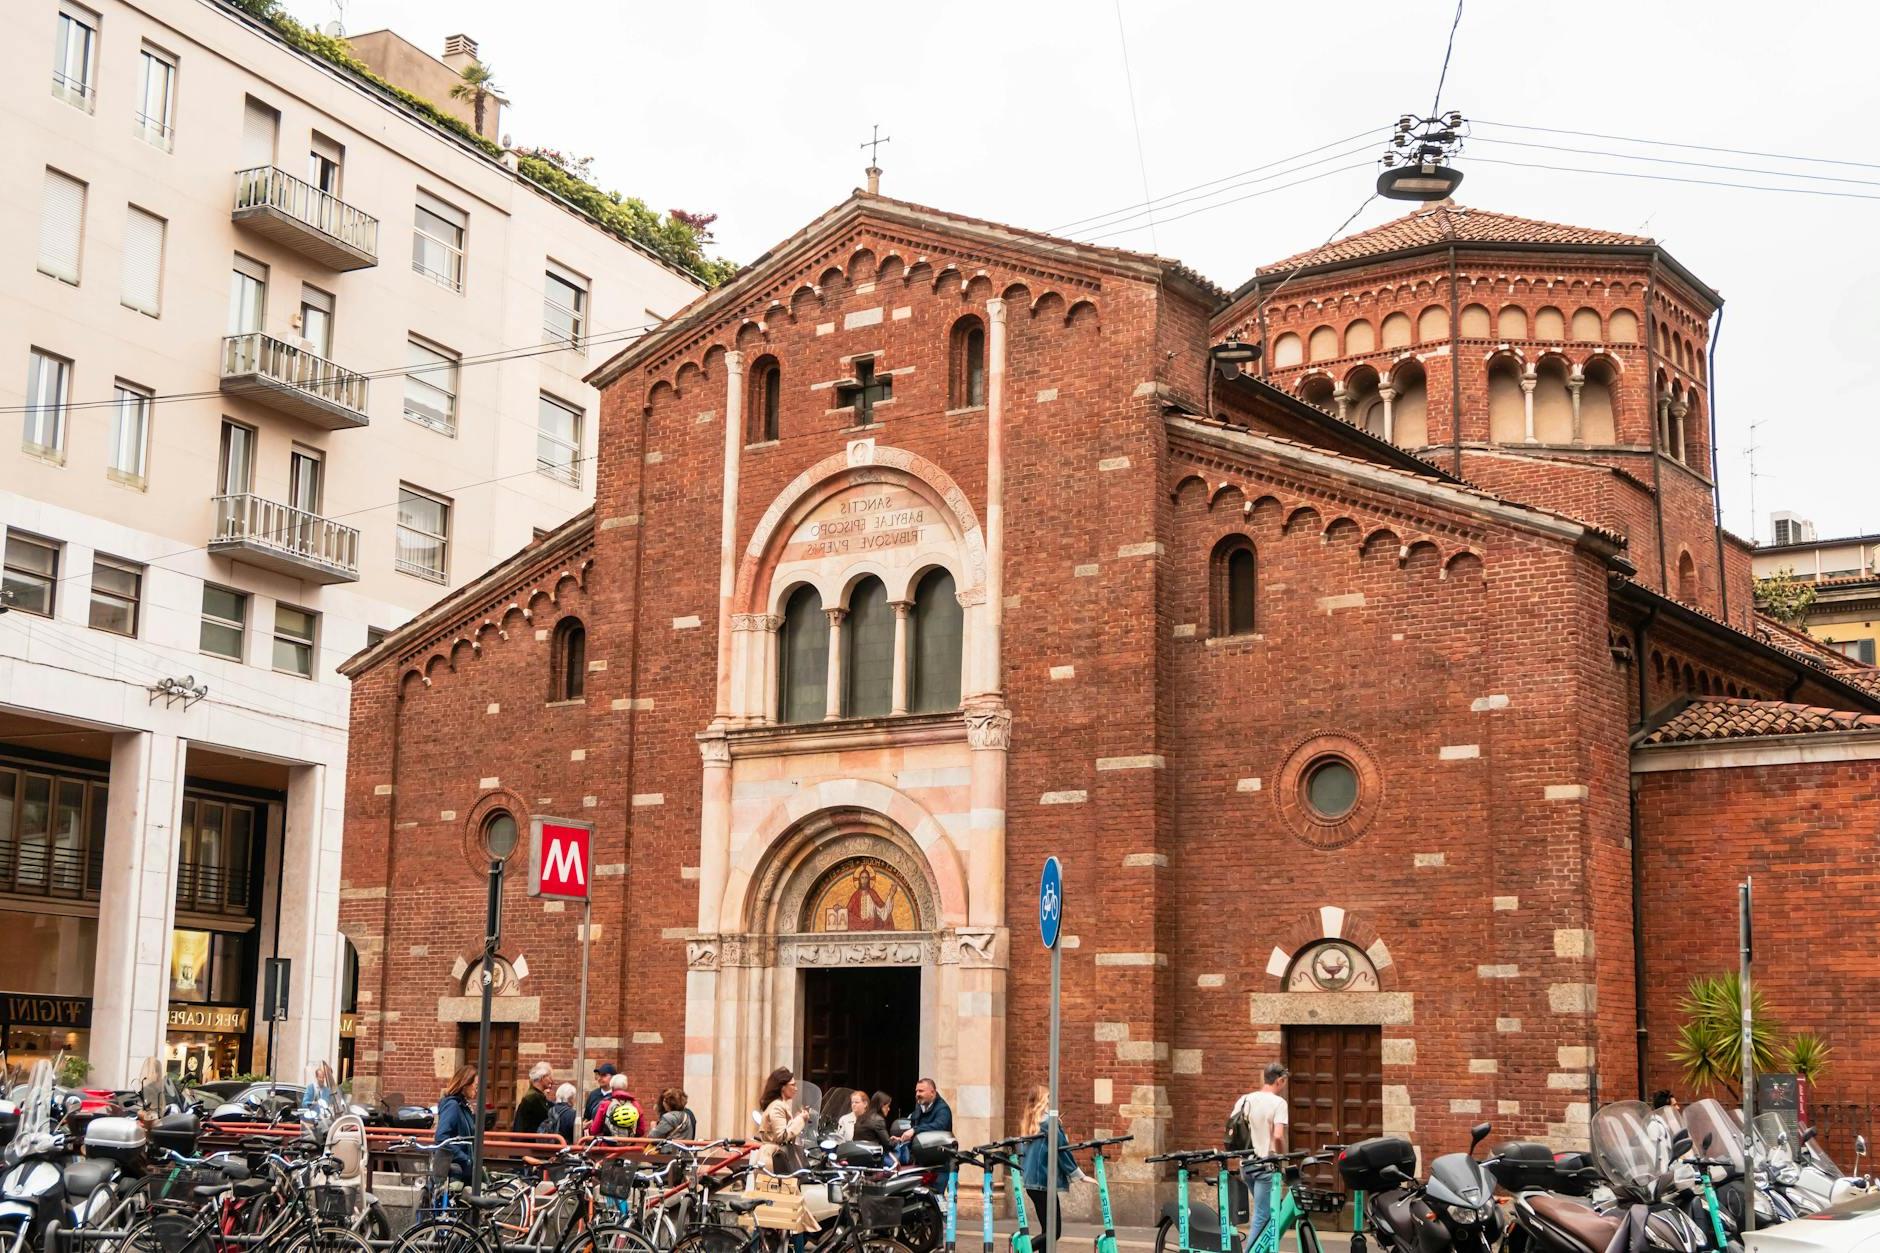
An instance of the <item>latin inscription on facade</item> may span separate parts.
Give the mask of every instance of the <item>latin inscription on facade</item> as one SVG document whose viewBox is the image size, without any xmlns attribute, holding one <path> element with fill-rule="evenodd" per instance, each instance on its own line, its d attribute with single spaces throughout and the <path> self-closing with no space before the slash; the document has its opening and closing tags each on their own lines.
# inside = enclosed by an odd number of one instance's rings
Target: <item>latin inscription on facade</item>
<svg viewBox="0 0 1880 1253">
<path fill-rule="evenodd" d="M 834 556 L 865 554 L 918 545 L 923 528 L 931 522 L 932 509 L 917 497 L 898 488 L 879 487 L 829 501 L 799 528 L 785 556 L 786 560 L 817 560 Z"/>
</svg>

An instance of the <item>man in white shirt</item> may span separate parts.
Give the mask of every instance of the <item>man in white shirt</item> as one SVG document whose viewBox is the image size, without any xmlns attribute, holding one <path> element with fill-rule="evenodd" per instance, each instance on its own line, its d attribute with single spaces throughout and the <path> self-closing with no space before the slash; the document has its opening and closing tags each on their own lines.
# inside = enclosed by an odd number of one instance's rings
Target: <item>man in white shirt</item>
<svg viewBox="0 0 1880 1253">
<path fill-rule="evenodd" d="M 1245 1147 L 1251 1157 L 1263 1157 L 1284 1152 L 1289 1118 L 1287 1100 L 1283 1094 L 1290 1071 L 1276 1060 L 1265 1067 L 1262 1087 L 1239 1098 L 1230 1117 L 1230 1126 L 1244 1129 L 1244 1144 L 1230 1147 Z M 1265 1226 L 1269 1214 L 1271 1170 L 1258 1166 L 1243 1166 L 1243 1177 L 1253 1196 L 1253 1213 L 1248 1242 L 1249 1248 Z"/>
</svg>

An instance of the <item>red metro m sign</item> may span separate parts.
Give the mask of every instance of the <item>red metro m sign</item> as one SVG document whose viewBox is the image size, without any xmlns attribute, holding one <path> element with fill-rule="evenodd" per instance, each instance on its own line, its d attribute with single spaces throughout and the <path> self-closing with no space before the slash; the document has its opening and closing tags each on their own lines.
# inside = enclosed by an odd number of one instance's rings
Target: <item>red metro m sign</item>
<svg viewBox="0 0 1880 1253">
<path fill-rule="evenodd" d="M 548 898 L 585 901 L 590 897 L 592 874 L 592 847 L 593 823 L 538 817 L 531 820 L 531 843 L 529 895 Z"/>
</svg>

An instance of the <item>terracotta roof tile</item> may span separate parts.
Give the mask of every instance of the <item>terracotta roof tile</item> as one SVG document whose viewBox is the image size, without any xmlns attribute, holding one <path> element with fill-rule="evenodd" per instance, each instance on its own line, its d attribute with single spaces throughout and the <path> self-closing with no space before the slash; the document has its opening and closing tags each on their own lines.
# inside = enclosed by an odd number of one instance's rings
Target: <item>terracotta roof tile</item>
<svg viewBox="0 0 1880 1253">
<path fill-rule="evenodd" d="M 1708 697 L 1695 699 L 1678 709 L 1639 740 L 1649 745 L 1685 743 L 1756 737 L 1855 731 L 1880 731 L 1880 715 L 1855 713 L 1795 703 L 1735 698 Z"/>
<path fill-rule="evenodd" d="M 1257 275 L 1287 271 L 1305 264 L 1325 264 L 1350 261 L 1416 247 L 1453 243 L 1522 243 L 1608 245 L 1650 245 L 1655 241 L 1640 236 L 1531 219 L 1461 206 L 1446 201 L 1431 208 L 1422 208 L 1386 223 L 1260 267 Z"/>
</svg>

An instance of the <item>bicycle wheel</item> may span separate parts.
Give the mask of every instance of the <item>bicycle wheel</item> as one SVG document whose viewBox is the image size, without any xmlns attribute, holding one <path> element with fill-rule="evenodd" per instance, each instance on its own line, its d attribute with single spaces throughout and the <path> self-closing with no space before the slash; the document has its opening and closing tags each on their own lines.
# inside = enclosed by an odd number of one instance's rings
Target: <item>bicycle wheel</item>
<svg viewBox="0 0 1880 1253">
<path fill-rule="evenodd" d="M 127 1229 L 122 1239 L 108 1246 L 112 1253 L 213 1253 L 214 1245 L 209 1233 L 194 1216 L 172 1211 L 159 1211 L 148 1215 Z"/>
<path fill-rule="evenodd" d="M 362 1211 L 354 1223 L 353 1230 L 369 1241 L 381 1241 L 388 1242 L 394 1237 L 390 1221 L 382 1206 L 374 1200 Z"/>
<path fill-rule="evenodd" d="M 1321 1253 L 1321 1247 L 1316 1230 L 1311 1224 L 1302 1221 L 1295 1227 L 1295 1235 L 1298 1247 L 1298 1253 Z"/>
<path fill-rule="evenodd" d="M 391 1253 L 501 1253 L 492 1247 L 484 1232 L 457 1217 L 447 1215 L 418 1222 L 399 1236 L 392 1246 Z"/>
<path fill-rule="evenodd" d="M 344 1227 L 320 1225 L 293 1235 L 280 1249 L 278 1253 L 372 1253 L 370 1247 L 361 1236 Z"/>
<path fill-rule="evenodd" d="M 875 1233 L 864 1236 L 857 1237 L 850 1249 L 858 1248 L 864 1253 L 914 1253 L 908 1245 L 894 1236 L 883 1233 Z"/>
<path fill-rule="evenodd" d="M 627 1225 L 639 1234 L 654 1250 L 669 1253 L 680 1237 L 679 1229 L 671 1214 L 663 1209 L 646 1209 Z"/>
<path fill-rule="evenodd" d="M 560 1246 L 560 1253 L 656 1253 L 651 1243 L 641 1234 L 618 1222 L 597 1222 L 573 1237 L 564 1245 Z"/>
<path fill-rule="evenodd" d="M 738 1228 L 708 1226 L 694 1229 L 678 1239 L 671 1248 L 670 1253 L 742 1253 L 748 1241 L 748 1235 Z"/>
</svg>

